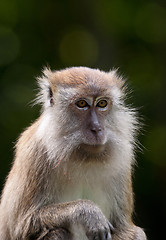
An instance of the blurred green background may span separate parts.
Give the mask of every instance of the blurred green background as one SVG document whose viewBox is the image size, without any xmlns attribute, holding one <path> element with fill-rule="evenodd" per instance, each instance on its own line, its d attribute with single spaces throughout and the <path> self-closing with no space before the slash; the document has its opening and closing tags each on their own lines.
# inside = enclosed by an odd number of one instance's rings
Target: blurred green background
<svg viewBox="0 0 166 240">
<path fill-rule="evenodd" d="M 72 0 L 0 0 L 0 108 L 1 112 L 0 123 L 1 127 L 0 142 L 1 146 L 0 167 L 0 188 L 1 190 L 6 176 L 11 166 L 14 143 L 19 135 L 33 120 L 39 116 L 39 107 L 31 107 L 29 103 L 35 98 L 37 86 L 34 78 L 40 74 L 42 67 L 48 64 L 53 69 L 59 69 L 75 65 L 83 65 L 108 71 L 111 67 L 119 68 L 119 72 L 128 80 L 129 86 L 134 90 L 129 102 L 138 107 L 144 123 L 143 134 L 139 137 L 143 146 L 143 152 L 139 151 L 137 155 L 138 164 L 135 171 L 134 180 L 135 198 L 136 198 L 134 219 L 137 224 L 145 228 L 149 239 L 162 239 L 165 233 L 166 199 L 166 77 L 166 0 L 84 0 L 80 1 Z"/>
</svg>

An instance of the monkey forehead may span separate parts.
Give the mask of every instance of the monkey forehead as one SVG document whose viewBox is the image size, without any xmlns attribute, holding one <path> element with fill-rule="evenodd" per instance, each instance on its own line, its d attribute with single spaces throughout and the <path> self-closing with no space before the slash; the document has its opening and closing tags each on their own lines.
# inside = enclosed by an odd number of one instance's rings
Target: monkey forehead
<svg viewBox="0 0 166 240">
<path fill-rule="evenodd" d="M 81 87 L 81 89 L 91 89 L 96 87 L 97 88 L 103 89 L 115 85 L 120 88 L 123 86 L 124 82 L 117 74 L 115 70 L 108 72 L 101 71 L 98 69 L 93 69 L 85 67 L 71 67 L 73 68 L 69 68 L 59 71 L 51 72 L 50 73 L 48 69 L 46 75 L 47 75 L 49 80 L 55 87 L 59 85 L 61 85 L 65 87 L 77 87 L 77 88 Z"/>
<path fill-rule="evenodd" d="M 84 85 L 81 89 L 81 87 L 61 87 L 58 89 L 58 93 L 59 97 L 66 100 L 66 101 L 71 100 L 75 101 L 79 99 L 87 99 L 95 101 L 100 97 L 101 98 L 113 99 L 117 96 L 114 96 L 114 92 L 112 95 L 111 93 L 113 92 L 108 90 L 110 89 L 104 89 L 89 87 L 84 88 Z"/>
</svg>

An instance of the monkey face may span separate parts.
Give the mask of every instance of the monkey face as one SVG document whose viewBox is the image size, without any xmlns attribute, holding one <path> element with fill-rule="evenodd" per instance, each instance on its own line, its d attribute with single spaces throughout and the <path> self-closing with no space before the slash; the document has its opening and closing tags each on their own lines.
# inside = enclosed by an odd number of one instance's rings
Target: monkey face
<svg viewBox="0 0 166 240">
<path fill-rule="evenodd" d="M 104 121 L 105 123 L 105 119 L 110 111 L 111 107 L 111 101 L 108 97 L 102 96 L 87 96 L 85 93 L 85 96 L 82 95 L 76 99 L 70 104 L 69 108 L 72 113 L 73 114 L 75 119 L 77 119 L 77 124 L 79 124 L 79 130 L 81 137 L 82 141 L 80 145 L 80 147 L 86 151 L 95 153 L 102 152 L 105 148 L 106 139 L 105 126 Z"/>
<path fill-rule="evenodd" d="M 77 87 L 69 88 L 60 87 L 58 91 L 57 104 L 60 107 L 58 112 L 59 116 L 59 126 L 65 126 L 65 132 L 61 130 L 60 137 L 63 133 L 65 139 L 69 142 L 73 142 L 73 148 L 91 154 L 99 154 L 105 152 L 108 147 L 109 137 L 108 139 L 110 129 L 109 124 L 110 119 L 113 114 L 113 97 L 110 93 L 110 88 L 98 87 L 96 83 L 95 86 L 91 84 L 85 86 L 81 86 Z"/>
</svg>

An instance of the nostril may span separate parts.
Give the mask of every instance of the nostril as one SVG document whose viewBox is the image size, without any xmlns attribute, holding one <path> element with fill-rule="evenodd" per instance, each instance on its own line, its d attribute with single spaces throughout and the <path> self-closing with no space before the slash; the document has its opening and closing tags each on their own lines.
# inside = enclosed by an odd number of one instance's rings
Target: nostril
<svg viewBox="0 0 166 240">
<path fill-rule="evenodd" d="M 102 130 L 101 127 L 95 127 L 91 128 L 91 130 L 93 133 L 97 133 L 101 131 Z"/>
<path fill-rule="evenodd" d="M 93 133 L 96 133 L 96 130 L 95 129 L 91 129 L 92 134 Z"/>
</svg>

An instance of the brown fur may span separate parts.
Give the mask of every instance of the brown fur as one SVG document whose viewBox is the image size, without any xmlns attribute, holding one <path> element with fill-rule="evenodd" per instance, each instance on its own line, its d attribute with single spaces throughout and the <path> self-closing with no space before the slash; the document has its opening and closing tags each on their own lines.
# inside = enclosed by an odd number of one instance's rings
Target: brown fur
<svg viewBox="0 0 166 240">
<path fill-rule="evenodd" d="M 41 89 L 41 93 L 38 97 L 37 101 L 43 104 L 43 112 L 38 120 L 23 132 L 16 145 L 15 159 L 2 193 L 0 208 L 0 240 L 57 240 L 93 239 L 110 240 L 112 235 L 113 240 L 145 240 L 146 236 L 141 228 L 135 226 L 132 221 L 133 203 L 133 196 L 131 175 L 134 162 L 134 139 L 137 121 L 133 111 L 126 107 L 121 99 L 124 94 L 123 86 L 124 82 L 114 71 L 107 73 L 97 70 L 82 68 L 72 68 L 55 72 L 46 69 L 43 76 L 38 79 Z M 75 104 L 81 97 L 88 102 L 88 110 L 78 109 Z M 106 109 L 101 109 L 97 107 L 98 98 L 107 99 L 108 105 Z M 99 144 L 105 147 L 97 150 Z M 89 146 L 85 148 L 84 144 Z"/>
</svg>

